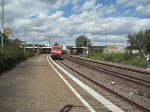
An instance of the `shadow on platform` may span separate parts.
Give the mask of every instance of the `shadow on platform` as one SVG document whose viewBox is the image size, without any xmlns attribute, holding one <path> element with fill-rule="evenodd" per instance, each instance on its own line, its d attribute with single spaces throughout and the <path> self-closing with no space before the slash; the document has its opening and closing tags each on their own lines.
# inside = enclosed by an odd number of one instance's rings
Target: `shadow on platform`
<svg viewBox="0 0 150 112">
<path fill-rule="evenodd" d="M 67 105 L 63 107 L 60 111 L 61 112 L 68 112 L 72 109 L 73 105 Z"/>
<path fill-rule="evenodd" d="M 84 107 L 82 106 L 75 106 L 70 104 L 65 106 L 58 112 L 70 112 L 73 107 Z"/>
</svg>

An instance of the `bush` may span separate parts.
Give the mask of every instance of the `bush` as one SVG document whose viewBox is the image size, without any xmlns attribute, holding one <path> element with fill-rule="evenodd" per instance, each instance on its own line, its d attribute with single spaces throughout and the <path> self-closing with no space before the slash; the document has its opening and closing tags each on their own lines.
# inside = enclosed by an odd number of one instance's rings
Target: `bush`
<svg viewBox="0 0 150 112">
<path fill-rule="evenodd" d="M 34 56 L 34 52 L 32 51 L 26 51 L 25 55 L 27 59 L 29 57 L 33 57 Z"/>
<path fill-rule="evenodd" d="M 113 54 L 109 54 L 109 55 L 106 54 L 104 58 L 104 61 L 109 61 L 113 60 Z"/>
<path fill-rule="evenodd" d="M 28 52 L 24 53 L 23 50 L 24 49 L 22 49 L 14 43 L 12 42 L 8 42 L 4 44 L 4 53 L 0 53 L 0 73 L 4 71 L 8 70 L 14 66 L 18 63 L 19 63 L 27 59 L 28 57 L 33 56 L 34 56 L 34 53 Z"/>
<path fill-rule="evenodd" d="M 103 53 L 95 52 L 93 54 L 92 52 L 90 56 L 92 59 L 99 60 L 104 60 L 104 54 Z"/>
<path fill-rule="evenodd" d="M 128 64 L 132 65 L 145 66 L 147 65 L 146 59 L 145 58 L 141 58 L 138 54 L 134 55 L 136 54 L 126 53 L 95 53 L 97 52 L 93 53 L 92 52 L 91 57 L 92 59 L 104 61 L 110 61 L 120 63 Z"/>
</svg>

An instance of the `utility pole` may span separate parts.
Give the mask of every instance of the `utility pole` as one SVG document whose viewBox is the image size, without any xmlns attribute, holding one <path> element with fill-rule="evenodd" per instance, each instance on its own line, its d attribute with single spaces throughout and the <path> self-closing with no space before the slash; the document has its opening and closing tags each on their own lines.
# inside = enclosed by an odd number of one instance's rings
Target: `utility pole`
<svg viewBox="0 0 150 112">
<path fill-rule="evenodd" d="M 1 36 L 1 51 L 3 54 L 3 45 L 4 47 L 3 42 L 3 40 L 4 36 L 3 38 L 4 34 L 3 36 L 4 32 L 4 0 L 2 0 L 2 23 Z"/>
<path fill-rule="evenodd" d="M 39 41 L 38 43 L 38 51 L 37 52 L 39 56 Z"/>
<path fill-rule="evenodd" d="M 25 46 L 26 42 L 26 26 L 25 28 L 25 32 L 24 43 L 24 54 L 26 50 L 25 51 L 26 44 Z"/>
<path fill-rule="evenodd" d="M 89 59 L 89 41 L 87 37 L 87 52 L 88 56 L 87 56 Z"/>
<path fill-rule="evenodd" d="M 50 46 L 50 35 L 49 37 L 49 48 Z"/>
<path fill-rule="evenodd" d="M 33 48 L 33 54 L 34 52 L 34 36 L 33 39 L 33 46 L 32 44 Z"/>
<path fill-rule="evenodd" d="M 85 46 L 85 40 L 86 42 L 85 37 L 83 37 L 83 41 L 84 51 L 84 57 L 86 57 L 86 53 Z"/>
<path fill-rule="evenodd" d="M 108 44 L 107 33 L 107 26 L 106 29 L 106 42 L 107 54 L 108 52 Z"/>
<path fill-rule="evenodd" d="M 11 31 L 12 40 L 13 42 L 13 31 Z"/>
</svg>

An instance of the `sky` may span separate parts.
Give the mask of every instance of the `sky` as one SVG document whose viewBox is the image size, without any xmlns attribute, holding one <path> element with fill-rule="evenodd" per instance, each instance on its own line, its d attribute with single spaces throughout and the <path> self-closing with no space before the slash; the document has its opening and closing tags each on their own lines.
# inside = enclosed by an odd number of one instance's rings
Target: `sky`
<svg viewBox="0 0 150 112">
<path fill-rule="evenodd" d="M 84 35 L 91 41 L 93 46 L 114 45 L 127 45 L 127 38 L 128 34 L 134 34 L 139 32 L 140 30 L 145 31 L 146 29 L 150 29 L 150 0 L 5 0 L 4 11 L 4 28 L 12 28 L 13 39 L 18 38 L 23 41 L 26 41 L 26 43 L 34 44 L 38 44 L 49 45 L 49 36 L 50 38 L 50 46 L 57 42 L 61 45 L 66 46 L 75 46 L 75 41 L 77 37 Z M 0 18 L 2 17 L 1 0 L 0 2 Z M 1 19 L 0 22 L 0 30 L 2 25 Z M 25 34 L 25 28 L 26 30 L 26 37 Z"/>
</svg>

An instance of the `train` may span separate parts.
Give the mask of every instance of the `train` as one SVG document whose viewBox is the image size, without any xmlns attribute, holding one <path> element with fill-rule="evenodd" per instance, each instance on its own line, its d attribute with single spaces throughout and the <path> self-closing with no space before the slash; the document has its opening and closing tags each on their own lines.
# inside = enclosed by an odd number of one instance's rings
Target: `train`
<svg viewBox="0 0 150 112">
<path fill-rule="evenodd" d="M 52 59 L 61 59 L 61 57 L 63 53 L 63 46 L 61 46 L 57 43 L 56 43 L 52 46 L 51 51 L 51 55 Z"/>
</svg>

